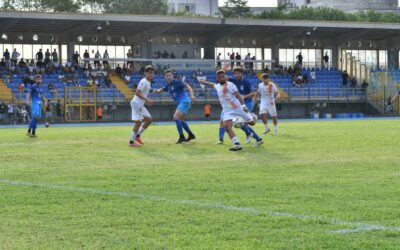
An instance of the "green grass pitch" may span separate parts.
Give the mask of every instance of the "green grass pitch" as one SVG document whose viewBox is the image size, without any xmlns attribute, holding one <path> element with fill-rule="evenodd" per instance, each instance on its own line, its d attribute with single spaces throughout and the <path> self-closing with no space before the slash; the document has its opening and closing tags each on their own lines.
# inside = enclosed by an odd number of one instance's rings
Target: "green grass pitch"
<svg viewBox="0 0 400 250">
<path fill-rule="evenodd" d="M 400 249 L 400 120 L 365 120 L 359 121 L 301 122 L 281 122 L 279 136 L 264 135 L 265 144 L 258 149 L 245 144 L 242 152 L 228 152 L 231 142 L 226 138 L 226 145 L 215 145 L 219 129 L 216 124 L 191 125 L 197 137 L 194 142 L 176 146 L 177 135 L 175 127 L 167 125 L 154 125 L 142 135 L 146 145 L 140 149 L 127 147 L 131 128 L 126 126 L 76 127 L 39 127 L 37 139 L 27 138 L 25 129 L 0 129 L 0 249 L 260 249 Z M 240 130 L 235 130 L 243 143 L 245 138 Z M 255 129 L 261 133 L 262 125 L 258 124 Z"/>
</svg>

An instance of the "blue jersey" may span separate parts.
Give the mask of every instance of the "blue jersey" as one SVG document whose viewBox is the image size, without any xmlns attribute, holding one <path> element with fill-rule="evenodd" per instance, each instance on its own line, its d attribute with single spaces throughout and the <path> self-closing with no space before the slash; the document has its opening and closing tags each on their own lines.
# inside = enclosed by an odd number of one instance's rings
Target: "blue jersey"
<svg viewBox="0 0 400 250">
<path fill-rule="evenodd" d="M 229 80 L 235 84 L 238 89 L 239 93 L 243 96 L 251 93 L 252 91 L 252 85 L 248 80 L 243 77 L 241 81 L 239 81 L 235 78 L 230 78 Z M 252 102 L 252 98 L 250 97 L 243 100 L 246 102 Z"/>
<path fill-rule="evenodd" d="M 32 104 L 40 104 L 42 100 L 42 91 L 40 87 L 36 84 L 33 84 L 31 87 L 30 92 L 31 100 Z"/>
<path fill-rule="evenodd" d="M 173 80 L 173 82 L 168 84 L 168 82 L 163 89 L 163 91 L 168 92 L 175 102 L 179 103 L 186 102 L 190 102 L 190 100 L 186 91 L 185 90 L 186 85 L 181 81 L 179 80 Z"/>
</svg>

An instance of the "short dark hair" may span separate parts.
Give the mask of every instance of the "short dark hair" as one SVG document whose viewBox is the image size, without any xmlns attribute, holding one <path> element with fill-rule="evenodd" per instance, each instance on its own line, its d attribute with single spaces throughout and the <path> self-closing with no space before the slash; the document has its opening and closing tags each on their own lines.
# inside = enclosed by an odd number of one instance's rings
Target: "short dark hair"
<svg viewBox="0 0 400 250">
<path fill-rule="evenodd" d="M 269 78 L 269 74 L 267 73 L 263 73 L 262 76 L 262 78 L 264 78 L 268 79 Z"/>
<path fill-rule="evenodd" d="M 242 67 L 238 66 L 239 67 L 235 67 L 233 70 L 234 74 L 236 71 L 243 73 L 244 73 L 244 69 Z"/>
<path fill-rule="evenodd" d="M 170 69 L 168 69 L 164 71 L 164 75 L 168 73 L 172 73 L 173 75 L 173 71 Z"/>
<path fill-rule="evenodd" d="M 148 65 L 145 67 L 145 71 L 146 73 L 150 71 L 154 71 L 154 67 L 152 65 Z"/>
</svg>

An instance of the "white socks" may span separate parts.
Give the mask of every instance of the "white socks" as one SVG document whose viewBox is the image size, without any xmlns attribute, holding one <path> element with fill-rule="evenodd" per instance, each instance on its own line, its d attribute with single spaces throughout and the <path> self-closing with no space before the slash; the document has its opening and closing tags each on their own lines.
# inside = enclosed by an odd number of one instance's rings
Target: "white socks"
<svg viewBox="0 0 400 250">
<path fill-rule="evenodd" d="M 131 140 L 129 141 L 133 141 L 131 142 L 135 141 L 137 135 L 135 131 L 132 131 Z"/>
<path fill-rule="evenodd" d="M 142 127 L 140 127 L 138 131 L 138 135 L 141 136 L 141 134 L 146 130 Z"/>
</svg>

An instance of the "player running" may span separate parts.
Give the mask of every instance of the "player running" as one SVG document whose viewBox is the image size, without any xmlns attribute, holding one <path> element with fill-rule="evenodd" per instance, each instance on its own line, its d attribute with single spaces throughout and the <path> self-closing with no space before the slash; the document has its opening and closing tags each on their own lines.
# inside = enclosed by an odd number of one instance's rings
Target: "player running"
<svg viewBox="0 0 400 250">
<path fill-rule="evenodd" d="M 188 123 L 184 119 L 185 116 L 189 111 L 191 107 L 191 103 L 195 101 L 195 98 L 193 90 L 190 86 L 184 83 L 180 80 L 175 80 L 172 70 L 169 69 L 164 72 L 164 76 L 167 83 L 164 88 L 161 88 L 155 91 L 158 93 L 160 93 L 164 91 L 169 93 L 173 100 L 177 103 L 177 107 L 174 115 L 174 119 L 176 124 L 179 135 L 179 140 L 175 143 L 180 144 L 187 141 L 187 142 L 196 138 L 190 129 Z M 184 130 L 188 133 L 188 137 L 185 138 L 183 130 Z M 189 97 L 185 89 L 189 92 L 190 96 Z"/>
<path fill-rule="evenodd" d="M 241 67 L 235 67 L 233 70 L 234 78 L 226 78 L 227 81 L 234 83 L 242 97 L 247 108 L 250 113 L 252 112 L 254 107 L 253 100 L 254 93 L 252 91 L 252 85 L 244 76 L 244 69 Z M 242 129 L 246 135 L 246 139 L 245 143 L 247 144 L 251 143 L 251 137 L 255 138 L 257 142 L 261 139 L 253 129 L 246 124 Z M 219 132 L 219 143 L 217 144 L 222 144 L 224 136 L 225 130 L 223 125 L 221 121 Z M 227 65 L 223 68 L 226 69 Z"/>
<path fill-rule="evenodd" d="M 31 119 L 27 133 L 27 136 L 32 137 L 32 138 L 37 137 L 36 132 L 37 127 L 38 119 L 40 119 L 42 115 L 42 101 L 47 105 L 46 99 L 44 98 L 42 90 L 40 87 L 41 83 L 42 83 L 42 79 L 40 75 L 36 75 L 35 78 L 35 82 L 31 87 L 29 92 L 26 97 L 26 104 L 31 107 Z"/>
<path fill-rule="evenodd" d="M 130 147 L 138 147 L 144 144 L 142 140 L 141 141 L 141 136 L 145 130 L 149 127 L 152 122 L 152 118 L 149 112 L 144 105 L 153 106 L 153 101 L 147 97 L 151 88 L 151 83 L 153 79 L 154 75 L 154 70 L 153 66 L 149 65 L 145 67 L 145 76 L 139 83 L 133 99 L 131 100 L 132 118 L 135 124 L 134 125 L 131 137 L 129 144 Z M 141 123 L 143 119 L 144 123 Z M 134 143 L 135 141 L 139 144 Z"/>
<path fill-rule="evenodd" d="M 219 70 L 217 73 L 217 80 L 218 84 L 207 82 L 204 80 L 200 80 L 199 83 L 205 85 L 213 87 L 216 89 L 223 110 L 222 113 L 222 119 L 224 127 L 231 139 L 233 143 L 233 147 L 230 148 L 230 151 L 237 151 L 242 149 L 241 145 L 232 128 L 232 119 L 238 116 L 243 118 L 245 122 L 251 125 L 254 125 L 256 121 L 250 113 L 248 113 L 248 110 L 241 95 L 239 93 L 237 87 L 233 83 L 226 80 L 225 75 L 225 71 Z M 255 146 L 259 146 L 264 143 L 261 138 L 256 142 Z"/>
<path fill-rule="evenodd" d="M 276 106 L 275 104 L 280 95 L 279 91 L 267 73 L 263 73 L 262 76 L 262 81 L 264 82 L 259 83 L 257 92 L 255 94 L 254 99 L 254 103 L 256 102 L 258 95 L 261 95 L 260 111 L 260 115 L 263 122 L 265 126 L 264 134 L 269 133 L 271 129 L 268 124 L 267 113 L 272 117 L 274 126 L 275 135 L 278 135 L 278 126 Z"/>
</svg>

